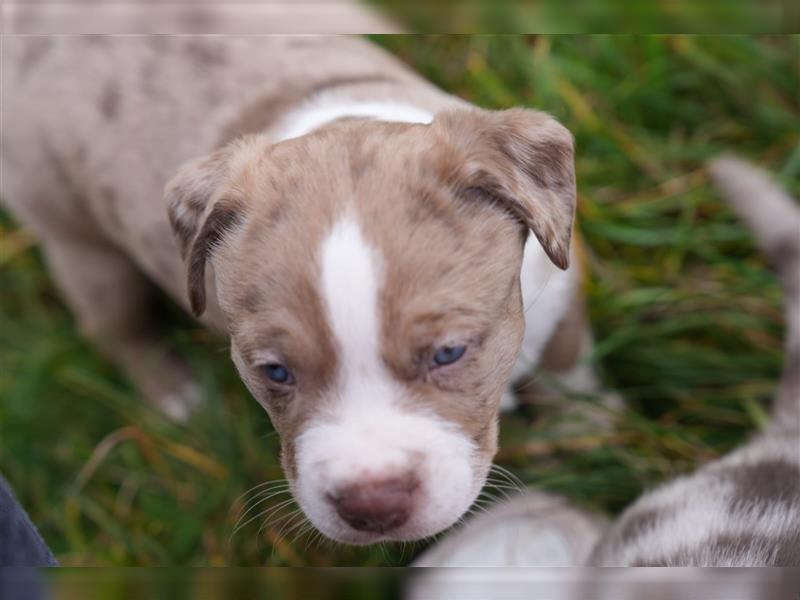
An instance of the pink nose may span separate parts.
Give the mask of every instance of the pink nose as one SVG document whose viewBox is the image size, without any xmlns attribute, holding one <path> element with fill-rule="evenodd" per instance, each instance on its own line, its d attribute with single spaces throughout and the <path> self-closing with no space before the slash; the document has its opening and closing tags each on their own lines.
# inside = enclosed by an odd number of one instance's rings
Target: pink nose
<svg viewBox="0 0 800 600">
<path fill-rule="evenodd" d="M 414 474 L 409 473 L 401 477 L 389 479 L 371 479 L 359 481 L 338 489 L 335 493 L 328 493 L 327 498 L 332 503 L 340 517 L 353 528 L 360 531 L 383 533 L 401 526 L 407 521 L 413 508 L 414 492 L 420 485 Z"/>
</svg>

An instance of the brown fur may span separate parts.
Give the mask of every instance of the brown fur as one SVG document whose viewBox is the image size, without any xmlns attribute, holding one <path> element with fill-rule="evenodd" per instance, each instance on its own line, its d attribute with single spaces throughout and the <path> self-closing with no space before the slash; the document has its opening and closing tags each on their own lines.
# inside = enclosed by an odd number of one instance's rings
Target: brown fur
<svg viewBox="0 0 800 600">
<path fill-rule="evenodd" d="M 473 111 L 454 111 L 440 115 L 437 120 L 444 134 L 459 152 L 443 158 L 437 167 L 460 193 L 476 188 L 508 210 L 532 230 L 553 262 L 564 270 L 569 264 L 569 251 L 576 198 L 572 135 L 547 114 L 520 109 L 511 109 L 497 113 Z"/>
</svg>

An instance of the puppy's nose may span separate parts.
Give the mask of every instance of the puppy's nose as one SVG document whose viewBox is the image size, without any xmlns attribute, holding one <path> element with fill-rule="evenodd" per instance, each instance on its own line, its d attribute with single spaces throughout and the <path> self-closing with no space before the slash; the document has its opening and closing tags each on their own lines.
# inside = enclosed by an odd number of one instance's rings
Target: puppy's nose
<svg viewBox="0 0 800 600">
<path fill-rule="evenodd" d="M 362 531 L 383 533 L 403 525 L 408 519 L 413 506 L 414 492 L 419 486 L 419 481 L 414 475 L 409 473 L 401 477 L 388 479 L 370 479 L 359 481 L 338 489 L 335 493 L 328 494 L 327 498 L 333 504 L 341 518 L 356 530 Z"/>
</svg>

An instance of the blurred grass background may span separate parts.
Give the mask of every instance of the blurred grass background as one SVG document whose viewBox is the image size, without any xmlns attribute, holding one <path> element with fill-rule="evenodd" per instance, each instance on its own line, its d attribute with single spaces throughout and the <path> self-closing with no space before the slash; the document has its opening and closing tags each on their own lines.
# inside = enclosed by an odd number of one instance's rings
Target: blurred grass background
<svg viewBox="0 0 800 600">
<path fill-rule="evenodd" d="M 372 4 L 402 18 L 408 31 L 444 33 L 525 33 L 534 32 L 546 34 L 579 33 L 696 33 L 714 34 L 735 33 L 796 33 L 800 24 L 800 11 L 790 0 L 651 0 L 645 3 L 632 0 L 571 0 L 566 4 L 561 0 L 507 0 L 500 2 L 481 0 L 460 0 L 456 2 L 426 2 L 422 0 L 367 0 Z"/>
<path fill-rule="evenodd" d="M 629 404 L 611 432 L 565 437 L 527 408 L 503 418 L 501 450 L 497 460 L 531 486 L 562 494 L 584 507 L 613 514 L 645 489 L 729 450 L 762 425 L 781 365 L 782 324 L 779 290 L 747 234 L 710 188 L 702 164 L 719 153 L 735 151 L 772 170 L 796 195 L 800 190 L 799 37 L 734 36 L 395 36 L 374 39 L 443 88 L 487 108 L 527 106 L 550 111 L 575 133 L 580 201 L 578 227 L 585 248 L 590 310 L 597 341 L 596 361 L 607 385 L 622 392 Z M 354 549 L 299 540 L 255 519 L 231 538 L 235 523 L 247 506 L 245 492 L 261 482 L 282 477 L 277 458 L 278 444 L 266 416 L 237 380 L 224 340 L 212 338 L 164 302 L 164 320 L 175 322 L 167 339 L 189 357 L 204 387 L 207 404 L 188 426 L 174 426 L 142 404 L 127 381 L 82 340 L 45 272 L 33 240 L 6 215 L 0 216 L 0 467 L 64 565 L 395 565 L 407 563 L 423 545 Z"/>
</svg>

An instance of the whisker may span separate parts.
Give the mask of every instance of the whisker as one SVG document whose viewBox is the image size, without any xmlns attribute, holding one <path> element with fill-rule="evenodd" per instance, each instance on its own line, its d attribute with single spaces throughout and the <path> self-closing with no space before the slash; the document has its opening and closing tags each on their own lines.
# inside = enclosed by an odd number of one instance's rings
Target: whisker
<svg viewBox="0 0 800 600">
<path fill-rule="evenodd" d="M 283 533 L 282 536 L 284 539 L 290 537 L 288 535 L 299 528 L 305 527 L 309 525 L 309 522 L 305 515 L 301 513 L 302 517 L 297 523 Z M 299 533 L 295 535 L 299 536 Z"/>
<path fill-rule="evenodd" d="M 303 549 L 304 552 L 308 551 L 308 547 L 309 541 L 312 537 L 314 532 L 316 532 L 316 528 L 311 521 L 307 521 L 305 526 L 297 534 L 296 540 L 298 544 L 303 538 L 307 538 Z"/>
<path fill-rule="evenodd" d="M 286 489 L 271 489 L 260 492 L 246 502 L 244 506 L 246 509 L 245 514 L 255 506 L 270 498 L 283 494 L 289 493 L 290 490 Z"/>
<path fill-rule="evenodd" d="M 482 489 L 481 494 L 489 493 L 493 492 L 507 496 L 507 491 L 506 493 L 507 486 L 487 485 Z"/>
<path fill-rule="evenodd" d="M 475 507 L 481 510 L 486 511 L 490 508 L 497 505 L 497 502 L 477 502 L 477 501 L 472 505 Z"/>
<path fill-rule="evenodd" d="M 486 504 L 475 502 L 470 508 L 468 512 L 464 514 L 464 519 L 471 517 L 479 513 L 487 512 L 487 506 L 492 506 L 492 503 Z"/>
<path fill-rule="evenodd" d="M 497 501 L 500 499 L 496 495 L 492 494 L 488 489 L 485 489 L 476 497 L 476 501 L 480 499 L 485 499 L 491 501 Z"/>
<path fill-rule="evenodd" d="M 298 517 L 302 517 L 303 513 L 299 507 L 295 507 L 289 512 L 274 519 L 271 524 L 277 536 L 282 537 L 282 533 L 289 524 L 295 522 Z M 266 526 L 270 522 L 267 518 L 262 525 Z"/>
<path fill-rule="evenodd" d="M 515 496 L 525 492 L 525 491 L 516 486 L 512 486 L 503 484 L 490 483 L 492 484 L 487 484 L 487 488 L 499 491 L 501 493 L 506 497 Z"/>
<path fill-rule="evenodd" d="M 315 550 L 321 542 L 321 539 L 323 534 L 318 530 L 312 528 L 311 533 L 307 542 L 304 549 L 305 553 L 309 553 Z"/>
<path fill-rule="evenodd" d="M 287 513 L 276 517 L 271 520 L 269 517 L 264 518 L 257 532 L 257 536 L 260 537 L 265 527 L 270 526 L 275 532 L 278 537 L 280 536 L 279 532 L 282 527 L 286 525 L 287 522 L 292 521 L 302 512 L 299 508 L 294 508 Z"/>
<path fill-rule="evenodd" d="M 272 519 L 274 523 L 278 523 L 282 519 L 283 519 L 288 515 L 280 515 L 280 512 L 288 507 L 292 506 L 295 501 L 293 497 L 291 497 L 277 505 L 272 509 L 265 513 L 265 521 Z M 300 508 L 295 506 L 288 514 L 289 515 L 300 512 Z"/>
<path fill-rule="evenodd" d="M 311 539 L 314 539 L 314 548 L 319 549 L 323 547 L 323 545 L 329 545 L 329 538 L 320 531 L 318 531 L 316 535 Z"/>
<path fill-rule="evenodd" d="M 493 467 L 495 472 L 503 474 L 509 478 L 513 481 L 519 484 L 524 487 L 525 485 L 523 481 L 514 473 L 508 469 L 498 464 L 493 463 Z"/>
<path fill-rule="evenodd" d="M 286 491 L 278 491 L 267 495 L 252 504 L 239 518 L 234 526 L 234 529 L 231 538 L 243 527 L 249 523 L 252 519 L 245 522 L 242 522 L 255 508 L 274 497 L 288 492 Z"/>
<path fill-rule="evenodd" d="M 491 465 L 490 471 L 499 476 L 508 479 L 512 483 L 519 485 L 522 489 L 527 489 L 526 484 L 515 474 L 504 467 L 495 463 Z"/>
<path fill-rule="evenodd" d="M 253 516 L 243 523 L 237 527 L 231 535 L 231 538 L 236 535 L 237 532 L 255 520 L 262 517 L 269 518 L 268 515 L 269 515 L 293 502 L 294 502 L 294 498 L 290 498 L 282 502 L 276 506 L 268 508 L 265 510 Z"/>
<path fill-rule="evenodd" d="M 297 509 L 291 513 L 290 512 L 289 518 L 284 518 L 283 523 L 275 533 L 275 537 L 279 540 L 286 541 L 286 534 L 299 525 L 302 525 L 307 519 L 300 509 Z M 272 549 L 272 555 L 273 557 L 276 549 L 276 544 L 273 542 Z M 262 528 L 266 525 L 267 521 L 265 521 L 259 530 L 259 535 Z M 286 531 L 287 527 L 290 530 Z"/>
<path fill-rule="evenodd" d="M 487 478 L 486 483 L 492 485 L 500 485 L 518 490 L 522 489 L 526 489 L 526 486 L 521 486 L 517 483 L 506 479 Z"/>
<path fill-rule="evenodd" d="M 270 480 L 256 485 L 246 491 L 242 494 L 237 497 L 233 502 L 234 505 L 244 497 L 248 495 L 265 486 L 269 486 L 274 485 L 281 484 L 288 488 L 289 484 L 287 480 L 283 479 L 278 480 Z"/>
<path fill-rule="evenodd" d="M 289 491 L 289 484 L 284 480 L 272 481 L 264 482 L 253 487 L 237 497 L 231 504 L 229 511 L 229 515 L 233 513 L 235 508 L 244 497 L 252 494 L 252 497 L 248 498 L 244 503 L 244 511 L 249 510 L 249 505 L 253 502 L 258 500 L 264 495 L 274 491 Z M 252 493 L 258 491 L 257 493 Z"/>
<path fill-rule="evenodd" d="M 268 489 L 270 490 L 265 490 L 255 495 L 246 502 L 244 506 L 248 506 L 255 502 L 259 502 L 266 498 L 270 498 L 278 495 L 291 493 L 289 489 Z"/>
</svg>

